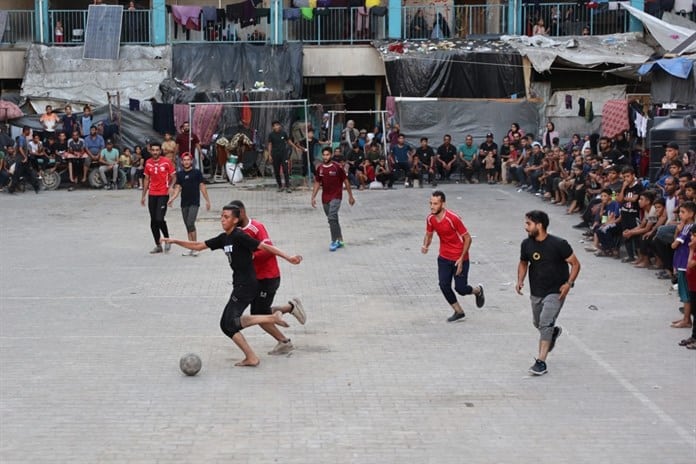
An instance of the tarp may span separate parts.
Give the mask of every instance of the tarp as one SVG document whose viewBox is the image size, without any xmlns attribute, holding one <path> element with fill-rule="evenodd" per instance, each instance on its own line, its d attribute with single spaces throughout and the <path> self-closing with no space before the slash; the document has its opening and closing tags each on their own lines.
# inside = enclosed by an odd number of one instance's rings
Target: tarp
<svg viewBox="0 0 696 464">
<path fill-rule="evenodd" d="M 543 36 L 502 36 L 501 40 L 508 44 L 521 55 L 527 57 L 536 71 L 540 73 L 549 71 L 554 62 L 558 61 L 571 65 L 585 68 L 589 68 L 607 64 L 623 65 L 630 64 L 642 64 L 648 60 L 654 52 L 652 48 L 645 44 L 638 33 L 619 34 L 592 36 L 576 36 L 559 39 Z"/>
<path fill-rule="evenodd" d="M 26 66 L 21 95 L 27 97 L 37 97 L 69 101 L 79 95 L 80 100 L 95 105 L 108 105 L 107 91 L 113 94 L 120 92 L 122 104 L 127 104 L 129 98 L 143 100 L 155 97 L 160 82 L 167 77 L 171 66 L 171 48 L 167 46 L 121 46 L 119 60 L 82 60 L 83 46 L 55 47 L 33 44 L 27 49 Z"/>
<path fill-rule="evenodd" d="M 691 73 L 693 68 L 693 60 L 679 57 L 681 58 L 667 59 L 667 58 L 643 64 L 638 70 L 638 74 L 643 75 L 650 73 L 656 66 L 662 69 L 667 73 L 675 77 L 682 79 L 687 79 Z"/>
<path fill-rule="evenodd" d="M 239 90 L 250 90 L 261 86 L 288 95 L 292 98 L 300 98 L 303 90 L 303 81 L 302 66 L 303 56 L 301 43 L 290 43 L 278 46 L 262 46 L 250 43 L 184 43 L 172 45 L 173 63 L 171 77 L 191 83 L 197 92 L 217 91 L 222 89 Z"/>
<path fill-rule="evenodd" d="M 451 40 L 412 42 L 375 42 L 374 46 L 379 50 L 384 61 L 388 90 L 391 96 L 457 98 L 509 98 L 514 95 L 520 97 L 524 96 L 524 81 L 521 56 L 500 41 L 455 39 Z"/>
<path fill-rule="evenodd" d="M 633 16 L 640 20 L 663 49 L 668 52 L 673 50 L 692 35 L 696 32 L 688 28 L 669 23 L 626 4 L 620 6 L 625 9 Z M 696 52 L 696 42 L 688 46 L 682 53 L 685 54 Z"/>
<path fill-rule="evenodd" d="M 675 103 L 683 105 L 696 105 L 696 80 L 692 71 L 686 80 L 672 76 L 660 68 L 655 68 L 651 74 L 651 99 L 654 104 L 671 103 Z"/>
<path fill-rule="evenodd" d="M 478 99 L 436 99 L 402 98 L 397 97 L 395 101 L 396 109 L 396 118 L 400 125 L 400 130 L 406 137 L 408 143 L 417 146 L 421 136 L 429 137 L 429 144 L 435 148 L 441 144 L 445 134 L 451 135 L 453 144 L 457 146 L 463 144 L 467 134 L 472 134 L 477 145 L 485 141 L 485 134 L 489 132 L 493 133 L 495 142 L 500 146 L 503 138 L 509 130 L 511 123 L 516 122 L 527 132 L 535 133 L 539 124 L 536 104 L 525 100 L 510 100 L 506 101 Z"/>
</svg>

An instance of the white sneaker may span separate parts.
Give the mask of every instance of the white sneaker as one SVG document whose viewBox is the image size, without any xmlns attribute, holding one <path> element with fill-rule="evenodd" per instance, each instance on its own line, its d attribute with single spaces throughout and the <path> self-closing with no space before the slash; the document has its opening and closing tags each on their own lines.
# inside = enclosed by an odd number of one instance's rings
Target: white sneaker
<svg viewBox="0 0 696 464">
<path fill-rule="evenodd" d="M 293 309 L 290 313 L 296 318 L 301 325 L 304 325 L 306 321 L 306 314 L 301 301 L 298 297 L 291 298 L 291 302 L 293 305 Z"/>
<path fill-rule="evenodd" d="M 191 250 L 190 252 L 190 256 L 193 257 L 197 257 L 198 255 L 198 251 L 194 250 Z"/>
<path fill-rule="evenodd" d="M 294 350 L 294 346 L 290 340 L 286 342 L 278 342 L 272 350 L 267 353 L 270 355 L 279 355 L 286 354 Z"/>
</svg>

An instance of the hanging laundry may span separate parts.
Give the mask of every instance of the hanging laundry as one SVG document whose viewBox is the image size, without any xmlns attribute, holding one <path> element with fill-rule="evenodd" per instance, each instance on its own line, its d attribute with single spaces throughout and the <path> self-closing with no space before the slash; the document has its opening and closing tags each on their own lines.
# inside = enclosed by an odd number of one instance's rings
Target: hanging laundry
<svg viewBox="0 0 696 464">
<path fill-rule="evenodd" d="M 594 116 L 593 110 L 592 107 L 592 102 L 588 100 L 585 104 L 585 118 L 587 122 L 591 122 L 593 120 Z"/>
<path fill-rule="evenodd" d="M 213 135 L 217 130 L 219 121 L 222 114 L 222 105 L 205 105 L 201 106 L 196 106 L 194 112 L 194 117 L 192 123 L 192 129 L 193 133 L 197 134 L 202 145 L 206 145 L 210 143 Z"/>
<path fill-rule="evenodd" d="M 185 27 L 185 28 L 200 31 L 201 29 L 200 17 L 202 9 L 200 6 L 193 6 L 171 5 L 172 15 L 175 22 Z"/>
<path fill-rule="evenodd" d="M 300 8 L 301 12 L 303 18 L 307 20 L 312 20 L 313 18 L 314 10 L 313 8 L 303 7 L 304 8 Z"/>
<path fill-rule="evenodd" d="M 189 104 L 174 104 L 174 121 L 176 129 L 180 128 L 183 123 L 189 121 L 190 117 L 189 110 Z"/>
<path fill-rule="evenodd" d="M 573 109 L 572 108 L 572 95 L 567 94 L 566 96 L 565 94 L 565 108 L 569 110 Z"/>
<path fill-rule="evenodd" d="M 260 23 L 260 19 L 265 17 L 268 25 L 271 23 L 271 14 L 270 16 L 271 11 L 270 8 L 256 8 L 256 23 L 258 24 Z"/>
<path fill-rule="evenodd" d="M 177 133 L 174 125 L 174 109 L 172 104 L 166 104 L 155 102 L 153 102 L 153 129 L 161 134 L 168 132 L 172 134 Z"/>
<path fill-rule="evenodd" d="M 641 114 L 636 111 L 634 120 L 634 124 L 636 128 L 637 134 L 639 137 L 643 138 L 647 137 L 647 129 L 648 119 Z"/>
<path fill-rule="evenodd" d="M 297 8 L 304 8 L 309 7 L 309 0 L 295 0 L 294 2 L 293 0 L 293 5 Z"/>
<path fill-rule="evenodd" d="M 225 8 L 227 20 L 236 23 L 240 21 L 243 17 L 245 8 L 246 0 L 238 3 L 230 4 L 226 5 L 226 10 Z"/>
<path fill-rule="evenodd" d="M 288 20 L 296 20 L 300 19 L 301 15 L 301 12 L 299 8 L 289 8 L 283 10 L 283 19 Z"/>
<path fill-rule="evenodd" d="M 583 117 L 585 117 L 585 100 L 584 98 L 580 98 L 578 99 L 578 103 L 579 109 L 578 116 Z"/>
<path fill-rule="evenodd" d="M 376 7 L 381 6 L 381 0 L 366 0 L 365 2 L 365 6 L 368 8 Z"/>
<path fill-rule="evenodd" d="M 602 129 L 602 135 L 609 137 L 613 137 L 630 129 L 630 124 L 628 114 L 628 102 L 625 100 L 618 99 L 616 100 L 609 100 L 605 102 L 602 111 L 602 121 L 601 125 Z"/>
<path fill-rule="evenodd" d="M 217 12 L 217 8 L 213 6 L 206 6 L 202 7 L 202 16 L 204 21 L 209 22 L 217 22 L 218 18 Z"/>
<path fill-rule="evenodd" d="M 129 98 L 129 110 L 132 111 L 140 111 L 140 100 Z"/>
</svg>

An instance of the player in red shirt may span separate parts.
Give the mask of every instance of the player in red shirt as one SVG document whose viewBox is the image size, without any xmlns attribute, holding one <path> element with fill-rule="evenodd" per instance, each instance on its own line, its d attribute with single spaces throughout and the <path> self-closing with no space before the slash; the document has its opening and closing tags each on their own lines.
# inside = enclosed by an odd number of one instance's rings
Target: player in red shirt
<svg viewBox="0 0 696 464">
<path fill-rule="evenodd" d="M 275 312 L 289 313 L 296 317 L 303 326 L 306 321 L 306 315 L 301 300 L 295 296 L 285 305 L 272 307 L 273 300 L 280 284 L 281 277 L 276 256 L 260 248 L 253 253 L 253 264 L 258 284 L 258 292 L 251 305 L 250 315 L 270 315 Z M 248 217 L 243 202 L 239 200 L 234 200 L 228 205 L 238 207 L 240 211 L 239 227 L 248 235 L 262 243 L 273 245 L 265 226 L 260 222 Z M 294 349 L 291 340 L 284 335 L 274 323 L 260 324 L 261 328 L 277 340 L 277 345 L 267 354 L 272 355 L 286 354 Z"/>
<path fill-rule="evenodd" d="M 332 151 L 328 148 L 323 148 L 322 153 L 323 163 L 317 167 L 316 172 L 314 185 L 311 198 L 311 206 L 316 209 L 316 196 L 320 188 L 322 189 L 322 203 L 324 211 L 328 219 L 331 235 L 331 242 L 328 250 L 333 251 L 344 246 L 338 215 L 342 200 L 342 194 L 343 186 L 345 186 L 349 199 L 349 204 L 352 206 L 355 202 L 349 181 L 344 170 L 339 163 L 332 161 Z"/>
<path fill-rule="evenodd" d="M 151 157 L 146 161 L 144 169 L 144 175 L 141 205 L 145 206 L 146 194 L 148 197 L 148 206 L 151 220 L 150 225 L 151 230 L 156 246 L 150 253 L 162 253 L 163 251 L 160 241 L 161 235 L 168 239 L 169 235 L 167 224 L 165 218 L 169 196 L 169 188 L 174 182 L 176 175 L 175 167 L 171 161 L 165 157 L 161 157 L 161 146 L 159 142 L 153 142 L 150 149 Z M 169 252 L 171 245 L 167 241 L 164 246 L 164 251 Z"/>
<path fill-rule="evenodd" d="M 426 254 L 432 241 L 433 233 L 437 233 L 440 240 L 440 246 L 438 258 L 438 268 L 439 286 L 445 298 L 454 310 L 454 314 L 448 318 L 448 322 L 454 322 L 466 316 L 452 289 L 452 279 L 454 279 L 454 290 L 461 295 L 475 294 L 476 304 L 479 309 L 486 303 L 482 283 L 475 288 L 468 284 L 469 258 L 469 251 L 472 239 L 459 216 L 445 208 L 446 196 L 441 190 L 433 191 L 430 201 L 431 214 L 426 218 L 426 231 L 421 252 Z"/>
</svg>

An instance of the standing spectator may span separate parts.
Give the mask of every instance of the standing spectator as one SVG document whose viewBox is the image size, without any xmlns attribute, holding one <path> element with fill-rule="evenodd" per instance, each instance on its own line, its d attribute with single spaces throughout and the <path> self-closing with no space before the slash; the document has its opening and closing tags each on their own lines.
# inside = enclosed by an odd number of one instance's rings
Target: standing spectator
<svg viewBox="0 0 696 464">
<path fill-rule="evenodd" d="M 196 229 L 195 224 L 200 204 L 200 194 L 202 194 L 206 203 L 206 210 L 210 211 L 211 205 L 206 186 L 201 171 L 192 167 L 193 159 L 190 153 L 185 153 L 181 155 L 182 169 L 176 172 L 176 182 L 173 193 L 167 204 L 171 207 L 175 199 L 181 194 L 181 200 L 180 204 L 184 224 L 187 231 L 188 240 L 193 242 L 197 241 Z M 196 256 L 197 252 L 194 249 L 187 252 L 183 252 L 183 256 Z"/>
<path fill-rule="evenodd" d="M 60 120 L 58 116 L 54 113 L 51 105 L 47 105 L 45 108 L 45 113 L 41 115 L 40 119 L 39 119 L 44 131 L 43 135 L 42 140 L 47 140 L 48 137 L 52 135 L 55 136 L 56 128 Z"/>
<path fill-rule="evenodd" d="M 79 126 L 80 126 L 82 132 L 81 135 L 84 138 L 90 135 L 90 131 L 93 124 L 93 117 L 91 108 L 88 104 L 83 107 L 83 113 L 81 117 Z"/>
<path fill-rule="evenodd" d="M 438 164 L 438 169 L 441 179 L 445 180 L 449 179 L 453 171 L 456 171 L 457 165 L 457 150 L 451 142 L 451 136 L 447 133 L 443 138 L 443 144 L 437 148 L 437 157 L 436 161 Z"/>
<path fill-rule="evenodd" d="M 676 328 L 692 328 L 691 315 L 692 310 L 689 297 L 688 286 L 686 279 L 686 271 L 688 262 L 689 250 L 689 243 L 691 239 L 691 229 L 694 224 L 694 218 L 696 214 L 696 203 L 688 201 L 679 206 L 679 213 L 680 221 L 676 229 L 676 235 L 671 247 L 674 250 L 673 265 L 677 272 L 677 281 L 679 297 L 684 309 L 682 318 L 672 322 L 671 327 Z"/>
<path fill-rule="evenodd" d="M 143 151 L 141 146 L 137 145 L 134 148 L 133 160 L 133 164 L 131 172 L 132 177 L 134 185 L 134 189 L 137 184 L 138 189 L 142 189 L 143 179 L 143 173 L 145 161 L 143 157 Z"/>
<path fill-rule="evenodd" d="M 77 116 L 72 113 L 72 108 L 69 104 L 64 107 L 64 113 L 61 117 L 62 128 L 66 138 L 70 138 L 74 130 L 80 131 L 80 126 L 78 122 Z"/>
<path fill-rule="evenodd" d="M 545 129 L 542 135 L 542 146 L 550 148 L 554 146 L 554 139 L 558 139 L 559 135 L 557 131 L 555 131 L 555 126 L 553 122 L 549 121 L 546 125 Z"/>
<path fill-rule="evenodd" d="M 176 172 L 173 164 L 166 158 L 161 157 L 161 145 L 157 142 L 152 142 L 150 147 L 151 153 L 151 157 L 145 164 L 144 172 L 143 191 L 141 198 L 141 205 L 145 207 L 146 197 L 148 197 L 148 206 L 150 217 L 150 227 L 155 243 L 155 247 L 149 253 L 154 254 L 170 251 L 170 242 L 165 242 L 164 251 L 161 242 L 161 235 L 168 239 L 169 235 L 167 224 L 165 218 L 167 210 L 167 205 L 169 197 L 169 189 L 176 177 Z"/>
<path fill-rule="evenodd" d="M 56 44 L 62 44 L 64 41 L 64 31 L 63 27 L 62 22 L 61 20 L 57 20 L 54 27 L 54 40 Z"/>
<path fill-rule="evenodd" d="M 285 187 L 287 193 L 291 193 L 289 165 L 288 161 L 289 155 L 290 147 L 296 148 L 288 136 L 286 132 L 282 130 L 282 124 L 278 121 L 273 121 L 272 126 L 272 130 L 268 137 L 268 151 L 272 160 L 273 168 L 279 192 L 283 192 L 283 184 L 281 178 L 281 169 L 284 175 Z"/>
<path fill-rule="evenodd" d="M 567 241 L 548 233 L 549 217 L 545 212 L 537 210 L 526 213 L 525 227 L 528 237 L 522 242 L 517 274 L 516 292 L 521 295 L 525 277 L 529 271 L 530 296 L 534 326 L 539 330 L 540 336 L 538 356 L 528 371 L 535 376 L 547 373 L 546 357 L 553 350 L 556 341 L 562 332 L 562 328 L 555 324 L 567 296 L 578 276 L 581 266 L 571 247 Z"/>
<path fill-rule="evenodd" d="M 468 284 L 468 276 L 470 264 L 469 257 L 469 251 L 472 241 L 471 236 L 459 216 L 446 208 L 446 200 L 445 193 L 439 190 L 432 193 L 430 201 L 431 214 L 426 218 L 426 231 L 421 250 L 422 254 L 427 254 L 433 238 L 433 234 L 437 233 L 440 243 L 438 258 L 438 277 L 439 287 L 443 295 L 455 312 L 446 321 L 453 322 L 465 318 L 465 313 L 460 305 L 452 288 L 452 283 L 454 279 L 454 291 L 463 296 L 474 294 L 478 309 L 485 305 L 485 296 L 482 284 L 474 288 Z"/>
<path fill-rule="evenodd" d="M 310 171 L 314 176 L 315 172 L 315 163 L 316 151 L 319 141 L 314 136 L 314 129 L 308 128 L 306 138 L 300 140 L 297 146 L 302 151 L 301 159 L 303 183 L 308 176 Z"/>
<path fill-rule="evenodd" d="M 180 157 L 182 153 L 188 152 L 188 153 L 192 154 L 194 161 L 194 167 L 198 169 L 200 168 L 199 157 L 201 150 L 200 140 L 198 136 L 190 130 L 190 123 L 187 121 L 180 126 L 180 132 L 176 137 L 175 141 L 176 145 L 176 156 Z"/>
<path fill-rule="evenodd" d="M 127 180 L 129 188 L 134 188 L 134 177 L 135 171 L 133 165 L 133 155 L 129 147 L 125 147 L 121 152 L 118 163 L 120 168 L 126 175 Z"/>
<path fill-rule="evenodd" d="M 329 248 L 332 252 L 344 246 L 343 238 L 339 221 L 338 213 L 342 202 L 342 191 L 344 185 L 347 192 L 351 207 L 355 202 L 349 182 L 344 169 L 336 162 L 331 160 L 332 154 L 330 148 L 323 148 L 322 153 L 323 163 L 318 166 L 311 198 L 311 206 L 316 209 L 316 197 L 320 187 L 322 190 L 322 197 L 321 199 L 324 211 L 328 219 L 331 236 L 331 242 Z"/>
<path fill-rule="evenodd" d="M 494 162 L 494 166 L 493 168 L 496 172 L 500 170 L 500 163 L 498 153 L 498 145 L 494 142 L 494 138 L 493 134 L 489 132 L 486 135 L 485 141 L 480 144 L 479 149 L 479 159 L 484 160 L 490 151 Z"/>
<path fill-rule="evenodd" d="M 165 132 L 164 137 L 162 144 L 162 148 L 163 156 L 171 161 L 176 164 L 181 161 L 180 158 L 177 162 L 177 142 L 172 138 L 172 134 L 168 132 Z M 188 140 L 184 143 L 187 144 Z"/>
<path fill-rule="evenodd" d="M 696 302 L 696 227 L 691 227 L 691 238 L 689 242 L 689 255 L 686 272 L 688 288 L 689 288 L 689 298 L 691 302 Z M 688 349 L 692 350 L 696 350 L 696 311 L 692 311 L 692 333 L 690 337 L 682 340 L 679 343 L 680 346 L 684 346 Z"/>
<path fill-rule="evenodd" d="M 422 8 L 418 8 L 410 24 L 409 35 L 409 39 L 427 39 L 430 37 L 429 32 L 430 32 L 426 21 L 424 15 Z"/>
</svg>

